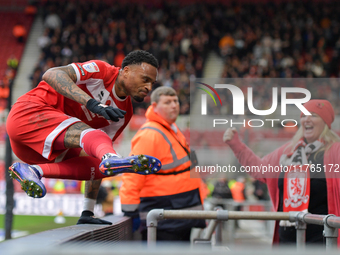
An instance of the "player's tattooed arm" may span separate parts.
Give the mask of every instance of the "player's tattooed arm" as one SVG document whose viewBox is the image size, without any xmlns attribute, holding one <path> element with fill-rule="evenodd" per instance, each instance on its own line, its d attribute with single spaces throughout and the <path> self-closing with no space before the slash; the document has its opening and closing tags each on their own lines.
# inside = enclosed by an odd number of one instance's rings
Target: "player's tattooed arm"
<svg viewBox="0 0 340 255">
<path fill-rule="evenodd" d="M 99 188 L 101 183 L 101 179 L 97 179 L 99 180 L 87 181 L 85 183 L 85 197 L 88 198 L 93 199 L 97 199 L 98 191 L 99 193 Z"/>
<path fill-rule="evenodd" d="M 68 64 L 68 66 L 57 67 L 47 70 L 44 74 L 42 78 L 45 81 L 53 88 L 59 93 L 68 98 L 77 102 L 81 104 L 86 105 L 87 101 L 91 99 L 91 97 L 78 87 L 75 83 L 77 79 L 76 74 L 72 66 Z"/>
</svg>

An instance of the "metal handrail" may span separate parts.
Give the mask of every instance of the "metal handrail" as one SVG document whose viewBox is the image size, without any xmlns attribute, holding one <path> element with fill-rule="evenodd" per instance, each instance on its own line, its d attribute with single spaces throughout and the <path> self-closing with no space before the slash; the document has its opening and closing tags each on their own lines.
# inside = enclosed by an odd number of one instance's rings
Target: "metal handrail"
<svg viewBox="0 0 340 255">
<path fill-rule="evenodd" d="M 224 210 L 235 211 L 239 211 L 239 209 L 236 209 L 242 207 L 242 211 L 250 211 L 250 206 L 261 206 L 263 207 L 263 211 L 268 211 L 268 212 L 272 211 L 273 207 L 273 206 L 270 200 L 247 200 L 240 202 L 241 201 L 236 201 L 232 198 L 228 199 L 222 198 L 210 197 L 205 200 L 206 205 L 211 205 L 210 209 L 211 208 L 216 208 L 216 206 L 220 207 L 222 206 Z M 227 227 L 227 234 L 230 241 L 231 243 L 234 239 L 234 235 L 235 231 L 236 223 L 234 223 L 234 220 L 230 220 Z M 269 221 L 264 221 L 265 227 L 267 231 L 267 235 L 268 233 L 270 236 L 271 231 Z"/>
<path fill-rule="evenodd" d="M 340 228 L 340 218 L 333 215 L 318 215 L 302 212 L 254 212 L 232 211 L 225 210 L 209 211 L 179 210 L 152 209 L 147 216 L 147 242 L 149 247 L 155 245 L 157 237 L 157 226 L 159 220 L 170 219 L 208 219 L 222 221 L 228 221 L 229 219 L 240 220 L 285 220 L 296 223 L 297 237 L 296 236 L 297 248 L 303 249 L 305 245 L 306 224 L 311 224 L 324 225 L 324 235 L 326 239 L 326 249 L 333 249 L 337 247 L 338 228 Z"/>
</svg>

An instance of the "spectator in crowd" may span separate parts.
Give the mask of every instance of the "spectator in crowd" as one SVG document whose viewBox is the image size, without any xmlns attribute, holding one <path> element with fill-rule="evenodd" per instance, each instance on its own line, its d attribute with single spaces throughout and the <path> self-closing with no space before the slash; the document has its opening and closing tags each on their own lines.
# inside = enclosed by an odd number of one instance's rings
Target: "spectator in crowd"
<svg viewBox="0 0 340 255">
<path fill-rule="evenodd" d="M 226 178 L 221 178 L 214 184 L 214 188 L 212 193 L 212 197 L 216 198 L 227 199 L 232 199 L 232 194 L 230 189 L 228 185 L 228 179 Z"/>
<path fill-rule="evenodd" d="M 132 145 L 131 154 L 137 154 L 141 153 L 154 156 L 160 159 L 163 165 L 161 171 L 151 176 L 140 176 L 141 178 L 131 174 L 123 174 L 122 179 L 122 185 L 120 189 L 120 197 L 123 211 L 125 216 L 130 216 L 133 220 L 133 231 L 140 228 L 139 222 L 141 221 L 141 231 L 143 240 L 147 240 L 146 216 L 149 211 L 156 208 L 162 208 L 170 210 L 203 210 L 202 184 L 200 178 L 195 178 L 193 170 L 195 163 L 193 155 L 190 156 L 190 149 L 184 136 L 175 123 L 179 113 L 179 104 L 177 95 L 175 89 L 163 86 L 154 90 L 151 95 L 151 104 L 146 113 L 147 122 L 141 127 L 132 140 Z M 157 240 L 190 241 L 190 234 L 193 227 L 205 228 L 205 220 L 166 220 L 158 222 L 157 233 Z"/>
<path fill-rule="evenodd" d="M 254 196 L 259 200 L 269 200 L 267 185 L 264 183 L 258 180 L 254 179 L 253 183 L 254 189 Z"/>
<path fill-rule="evenodd" d="M 245 187 L 245 183 L 246 181 L 244 177 L 239 177 L 235 180 L 231 180 L 228 184 L 232 195 L 233 200 L 240 203 L 244 202 L 246 200 Z M 237 209 L 240 210 L 240 207 Z"/>
<path fill-rule="evenodd" d="M 9 56 L 11 57 L 7 59 L 7 66 L 12 69 L 16 70 L 18 67 L 19 62 L 17 58 L 13 55 L 11 56 Z"/>
<path fill-rule="evenodd" d="M 240 203 L 244 202 L 246 200 L 245 183 L 246 181 L 244 177 L 240 176 L 235 179 L 229 181 L 228 185 L 230 189 L 233 201 Z M 234 210 L 237 211 L 241 211 L 242 209 L 242 205 L 239 204 L 235 206 Z M 238 228 L 239 228 L 239 221 L 237 220 L 235 220 L 235 227 Z"/>
<path fill-rule="evenodd" d="M 269 200 L 268 193 L 267 185 L 261 181 L 254 179 L 253 186 L 254 184 L 254 196 L 259 200 Z"/>
<path fill-rule="evenodd" d="M 48 46 L 49 46 L 51 42 L 51 38 L 49 36 L 49 31 L 51 31 L 47 28 L 46 28 L 41 36 L 38 37 L 37 42 L 38 46 L 42 49 L 43 49 Z"/>
<path fill-rule="evenodd" d="M 339 197 L 340 179 L 335 172 L 331 172 L 331 166 L 339 164 L 340 137 L 332 131 L 331 125 L 334 120 L 334 110 L 329 101 L 325 100 L 313 99 L 303 105 L 312 115 L 306 115 L 301 112 L 301 125 L 292 140 L 261 159 L 239 139 L 238 134 L 235 128 L 228 128 L 222 139 L 230 146 L 242 166 L 287 166 L 286 171 L 278 172 L 273 172 L 265 174 L 253 172 L 249 172 L 253 177 L 267 184 L 269 194 L 275 210 L 284 212 L 293 211 L 303 211 L 322 215 L 333 214 L 340 215 Z M 281 244 L 291 244 L 296 242 L 296 230 L 292 223 L 285 221 L 276 222 L 273 242 Z M 306 244 L 323 244 L 323 226 L 308 224 L 306 232 Z M 321 166 L 321 170 L 316 171 L 317 166 Z M 294 166 L 301 170 L 296 171 Z M 304 166 L 309 165 L 309 169 Z"/>
<path fill-rule="evenodd" d="M 62 21 L 58 14 L 57 13 L 56 6 L 52 5 L 47 9 L 49 9 L 49 13 L 47 14 L 45 18 L 44 25 L 45 27 L 52 30 L 53 31 L 57 29 L 60 29 L 62 25 Z"/>
<path fill-rule="evenodd" d="M 4 114 L 4 110 L 8 108 L 8 99 L 10 95 L 10 89 L 12 85 L 14 78 L 15 78 L 19 62 L 18 62 L 17 58 L 13 55 L 11 55 L 7 60 L 7 69 L 5 70 L 4 77 L 0 79 L 0 112 L 1 116 L 4 116 L 8 114 Z"/>
<path fill-rule="evenodd" d="M 25 27 L 22 23 L 17 23 L 13 28 L 13 34 L 15 38 L 16 38 L 19 43 L 21 43 L 25 42 L 27 35 L 27 31 Z"/>
<path fill-rule="evenodd" d="M 160 161 L 153 157 L 145 155 L 133 156 L 123 159 L 113 148 L 113 143 L 130 121 L 132 114 L 131 98 L 141 103 L 152 88 L 152 84 L 156 81 L 158 62 L 152 54 L 139 50 L 128 54 L 122 64 L 122 68 L 112 66 L 103 61 L 93 60 L 83 63 L 74 63 L 70 65 L 50 69 L 43 75 L 43 79 L 36 88 L 21 96 L 13 106 L 8 116 L 6 124 L 8 134 L 13 152 L 25 163 L 16 162 L 10 168 L 11 177 L 19 182 L 27 195 L 36 198 L 45 197 L 46 189 L 41 179 L 43 176 L 48 178 L 82 180 L 91 180 L 85 184 L 85 193 L 84 210 L 78 222 L 80 224 L 88 223 L 93 224 L 111 224 L 106 221 L 92 217 L 100 182 L 102 178 L 124 172 L 128 172 L 140 174 L 150 174 L 158 171 L 161 167 Z"/>
<path fill-rule="evenodd" d="M 10 86 L 6 81 L 6 79 L 2 80 L 0 80 L 0 113 L 6 109 L 7 107 L 7 103 L 10 92 Z M 2 113 L 1 115 L 3 115 Z"/>
</svg>

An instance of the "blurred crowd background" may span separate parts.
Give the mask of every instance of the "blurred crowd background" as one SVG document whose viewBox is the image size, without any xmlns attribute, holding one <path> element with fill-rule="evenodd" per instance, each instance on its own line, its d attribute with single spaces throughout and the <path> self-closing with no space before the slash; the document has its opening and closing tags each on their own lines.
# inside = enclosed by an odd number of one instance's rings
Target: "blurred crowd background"
<svg viewBox="0 0 340 255">
<path fill-rule="evenodd" d="M 158 84 L 173 87 L 178 93 L 181 105 L 181 114 L 189 114 L 190 105 L 189 98 L 190 93 L 189 84 L 195 77 L 203 78 L 203 68 L 209 53 L 214 50 L 223 60 L 224 65 L 221 78 L 270 77 L 275 78 L 306 77 L 323 78 L 327 77 L 339 77 L 340 26 L 338 16 L 340 6 L 337 1 L 303 1 L 268 3 L 241 3 L 234 2 L 226 4 L 197 2 L 184 4 L 178 2 L 156 1 L 147 3 L 125 3 L 121 2 L 107 3 L 95 1 L 44 1 L 35 3 L 43 15 L 45 30 L 38 40 L 41 51 L 41 56 L 31 77 L 31 88 L 35 87 L 39 82 L 43 73 L 49 68 L 74 62 L 81 62 L 93 59 L 101 59 L 119 67 L 126 53 L 136 49 L 144 49 L 154 54 L 160 63 Z M 340 87 L 338 83 L 326 90 L 321 85 L 311 88 L 319 97 L 329 99 L 339 108 Z M 262 99 L 261 108 L 271 104 L 271 91 L 259 86 L 255 96 Z M 143 114 L 149 103 L 147 99 L 144 104 L 135 104 L 135 114 Z"/>
</svg>

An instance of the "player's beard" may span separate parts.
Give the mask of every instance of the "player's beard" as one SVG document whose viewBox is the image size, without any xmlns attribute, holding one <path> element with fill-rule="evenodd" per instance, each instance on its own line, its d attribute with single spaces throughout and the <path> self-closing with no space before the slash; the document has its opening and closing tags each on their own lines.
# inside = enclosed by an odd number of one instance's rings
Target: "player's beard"
<svg viewBox="0 0 340 255">
<path fill-rule="evenodd" d="M 132 96 L 132 98 L 136 101 L 140 103 L 144 101 L 144 98 L 137 96 Z"/>
<path fill-rule="evenodd" d="M 135 101 L 140 103 L 144 101 L 144 98 L 137 95 L 131 95 L 128 91 L 125 85 L 125 82 L 123 81 L 120 83 L 123 90 L 125 94 L 130 95 Z"/>
</svg>

